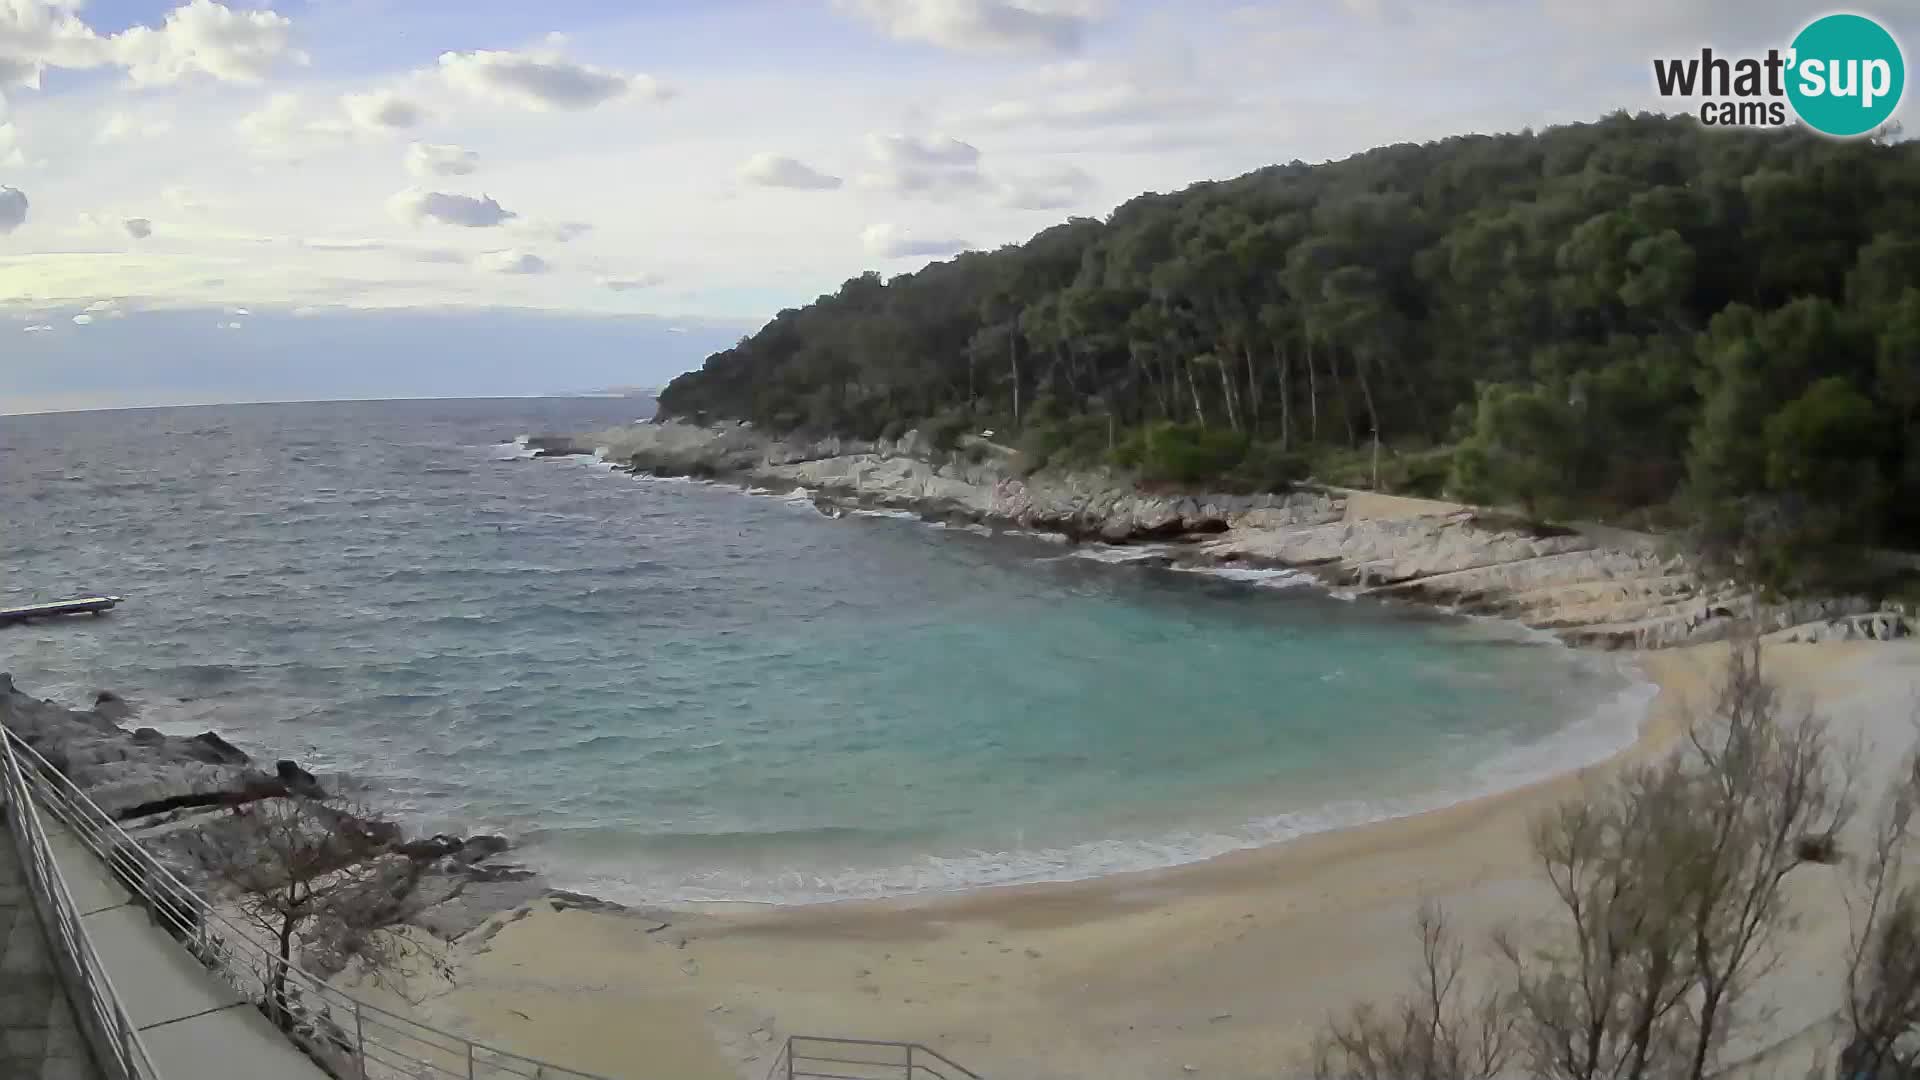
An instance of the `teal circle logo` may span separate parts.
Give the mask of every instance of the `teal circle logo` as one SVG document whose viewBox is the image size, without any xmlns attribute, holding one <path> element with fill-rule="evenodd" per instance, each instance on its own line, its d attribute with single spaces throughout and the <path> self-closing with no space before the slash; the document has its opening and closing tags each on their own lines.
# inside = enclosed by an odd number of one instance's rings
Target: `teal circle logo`
<svg viewBox="0 0 1920 1080">
<path fill-rule="evenodd" d="M 1889 32 L 1873 20 L 1855 14 L 1835 14 L 1819 18 L 1804 28 L 1792 43 L 1792 68 L 1789 74 L 1788 96 L 1799 117 L 1812 128 L 1829 135 L 1844 137 L 1862 135 L 1883 125 L 1897 108 L 1905 88 L 1905 66 L 1900 46 Z"/>
</svg>

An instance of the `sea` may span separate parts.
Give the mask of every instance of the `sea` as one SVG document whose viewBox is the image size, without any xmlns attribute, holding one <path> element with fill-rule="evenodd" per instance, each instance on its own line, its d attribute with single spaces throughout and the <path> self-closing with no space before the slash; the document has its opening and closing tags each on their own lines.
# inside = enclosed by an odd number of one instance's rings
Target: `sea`
<svg viewBox="0 0 1920 1080">
<path fill-rule="evenodd" d="M 0 417 L 0 605 L 108 591 L 126 599 L 112 614 L 0 628 L 0 665 L 26 692 L 82 707 L 107 688 L 138 706 L 136 723 L 179 734 L 215 730 L 257 756 L 360 777 L 380 804 L 419 831 L 498 831 L 557 884 L 628 902 L 810 903 L 1083 878 L 1178 865 L 1307 834 L 1436 808 L 1600 760 L 1630 743 L 1653 689 L 1620 657 L 1570 649 L 1509 624 L 1343 595 L 1290 571 L 1185 571 L 1145 565 L 1137 548 L 1068 545 L 1019 532 L 940 527 L 894 513 L 824 517 L 805 496 L 631 476 L 593 458 L 533 459 L 524 438 L 642 422 L 651 405 L 631 399 L 557 398 L 236 405 Z"/>
</svg>

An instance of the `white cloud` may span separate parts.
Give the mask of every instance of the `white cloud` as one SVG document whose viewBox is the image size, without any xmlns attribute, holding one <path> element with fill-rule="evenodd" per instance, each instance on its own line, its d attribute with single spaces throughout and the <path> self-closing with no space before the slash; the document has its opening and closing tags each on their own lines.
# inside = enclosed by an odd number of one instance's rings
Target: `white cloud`
<svg viewBox="0 0 1920 1080">
<path fill-rule="evenodd" d="M 405 159 L 405 166 L 408 172 L 417 177 L 450 176 L 472 174 L 478 167 L 478 156 L 476 152 L 454 145 L 415 142 L 409 146 Z"/>
<path fill-rule="evenodd" d="M 385 241 L 368 238 L 309 238 L 300 239 L 300 245 L 310 250 L 325 251 L 362 251 L 383 250 L 389 246 Z"/>
<path fill-rule="evenodd" d="M 993 127 L 1046 126 L 1068 128 L 1093 128 L 1163 122 L 1184 122 L 1222 106 L 1219 97 L 1193 89 L 1193 82 L 1169 80 L 1163 83 L 1141 78 L 1135 72 L 1089 67 L 1077 70 L 1064 86 L 1056 85 L 1024 97 L 1001 99 L 984 110 L 979 120 Z"/>
<path fill-rule="evenodd" d="M 75 14 L 80 0 L 8 0 L 0 5 L 0 88 L 19 86 L 37 89 L 46 68 L 88 68 L 98 66 L 105 61 L 105 42 Z"/>
<path fill-rule="evenodd" d="M 125 317 L 126 311 L 117 300 L 108 299 L 91 302 L 83 310 L 83 314 L 88 314 L 93 316 L 117 319 Z"/>
<path fill-rule="evenodd" d="M 1072 165 L 1061 166 L 1029 174 L 1003 177 L 998 184 L 999 200 L 1007 207 L 1029 210 L 1056 210 L 1074 207 L 1084 202 L 1096 185 L 1094 178 L 1084 170 Z"/>
<path fill-rule="evenodd" d="M 870 255 L 886 258 L 924 257 L 954 254 L 967 246 L 963 240 L 919 238 L 895 225 L 882 223 L 868 226 L 861 235 L 863 247 Z"/>
<path fill-rule="evenodd" d="M 51 332 L 54 328 L 51 324 L 30 324 L 23 327 L 23 332 L 30 333 L 36 333 Z"/>
<path fill-rule="evenodd" d="M 26 195 L 18 189 L 10 186 L 0 186 L 0 234 L 11 233 L 25 222 L 30 204 Z"/>
<path fill-rule="evenodd" d="M 123 220 L 123 228 L 130 236 L 136 239 L 145 239 L 151 236 L 153 231 L 151 221 L 145 218 L 136 217 Z"/>
<path fill-rule="evenodd" d="M 427 220 L 465 227 L 490 227 L 500 225 L 519 216 L 503 208 L 498 201 L 487 195 L 476 198 L 468 195 L 409 188 L 393 195 L 388 202 L 389 208 L 399 219 L 417 224 Z"/>
<path fill-rule="evenodd" d="M 474 260 L 477 267 L 491 272 L 509 274 L 544 274 L 549 268 L 547 262 L 534 254 L 516 249 L 509 249 L 483 253 Z"/>
<path fill-rule="evenodd" d="M 206 202 L 191 189 L 178 185 L 171 185 L 161 191 L 161 197 L 169 206 L 183 213 L 194 214 L 202 212 L 206 209 Z"/>
<path fill-rule="evenodd" d="M 672 92 L 647 75 L 630 75 L 565 59 L 558 50 L 559 35 L 552 35 L 546 48 L 519 52 L 487 50 L 443 53 L 439 58 L 439 70 L 449 85 L 474 97 L 537 111 L 553 109 L 583 110 L 629 95 L 648 100 L 666 100 Z"/>
<path fill-rule="evenodd" d="M 71 321 L 76 325 L 84 326 L 91 324 L 94 320 L 94 316 L 84 312 L 73 316 Z"/>
<path fill-rule="evenodd" d="M 603 277 L 598 280 L 602 287 L 612 291 L 621 292 L 642 290 L 655 287 L 664 283 L 666 279 L 662 274 L 644 274 L 631 277 Z"/>
<path fill-rule="evenodd" d="M 1091 0 L 836 0 L 839 7 L 862 16 L 893 38 L 920 41 L 960 51 L 1064 51 L 1079 48 L 1104 6 Z"/>
<path fill-rule="evenodd" d="M 224 322 L 216 323 L 216 328 L 228 330 L 241 330 L 244 324 L 237 321 L 228 321 Z"/>
<path fill-rule="evenodd" d="M 115 110 L 106 119 L 97 133 L 95 141 L 102 144 L 125 141 L 137 138 L 155 138 L 171 133 L 173 125 L 170 117 L 156 113 L 125 110 Z"/>
<path fill-rule="evenodd" d="M 386 132 L 418 126 L 427 118 L 427 110 L 417 102 L 402 97 L 390 90 L 378 90 L 368 93 L 343 95 L 340 100 L 343 108 L 354 125 L 367 131 Z"/>
<path fill-rule="evenodd" d="M 980 169 L 980 151 L 971 144 L 945 136 L 922 138 L 908 135 L 875 133 L 867 137 L 868 150 L 876 165 L 874 170 L 861 175 L 858 182 L 864 187 L 906 195 L 918 195 L 936 198 L 978 192 L 988 187 L 988 181 Z"/>
<path fill-rule="evenodd" d="M 111 60 L 126 67 L 135 85 L 163 85 L 178 82 L 199 73 L 223 82 L 258 83 L 283 61 L 302 64 L 308 59 L 290 45 L 291 20 L 272 11 L 235 11 L 211 0 L 192 0 L 168 13 L 160 29 L 137 26 L 108 40 Z"/>
<path fill-rule="evenodd" d="M 817 170 L 796 159 L 778 154 L 762 152 L 754 155 L 739 170 L 739 176 L 745 182 L 760 186 L 807 190 L 826 190 L 842 187 L 842 179 Z"/>
<path fill-rule="evenodd" d="M 275 93 L 262 106 L 239 120 L 235 128 L 251 150 L 266 156 L 295 159 L 307 154 L 343 145 L 352 139 L 352 130 L 337 120 L 311 115 L 299 95 L 291 93 Z"/>
<path fill-rule="evenodd" d="M 871 155 L 883 164 L 911 167 L 970 167 L 978 164 L 981 154 L 976 147 L 961 140 L 945 136 L 917 137 L 908 135 L 875 133 L 868 136 L 867 143 Z"/>
<path fill-rule="evenodd" d="M 560 243 L 567 243 L 591 232 L 593 227 L 590 223 L 578 221 L 545 222 L 539 221 L 519 220 L 514 227 L 516 232 L 537 239 Z"/>
<path fill-rule="evenodd" d="M 1549 18 L 1584 32 L 1598 32 L 1613 36 L 1641 40 L 1697 36 L 1717 30 L 1722 38 L 1729 27 L 1742 27 L 1777 39 L 1782 46 L 1815 15 L 1826 9 L 1800 0 L 1690 0 L 1686 3 L 1675 3 L 1670 0 L 1614 0 L 1601 6 L 1584 0 L 1543 0 L 1542 7 Z M 1366 6 L 1361 0 L 1346 0 L 1351 5 Z"/>
<path fill-rule="evenodd" d="M 29 163 L 18 141 L 18 132 L 12 121 L 0 122 L 0 164 L 15 168 L 26 167 Z"/>
</svg>

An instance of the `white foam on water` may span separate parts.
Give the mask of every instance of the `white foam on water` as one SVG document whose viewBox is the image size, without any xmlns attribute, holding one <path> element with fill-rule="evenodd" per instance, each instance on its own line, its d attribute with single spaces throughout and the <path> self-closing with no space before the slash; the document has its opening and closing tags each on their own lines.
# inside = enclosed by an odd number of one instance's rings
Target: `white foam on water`
<svg viewBox="0 0 1920 1080">
<path fill-rule="evenodd" d="M 1175 566 L 1170 568 L 1178 572 L 1199 574 L 1220 579 L 1241 582 L 1269 588 L 1281 588 L 1311 586 L 1319 583 L 1313 576 L 1297 570 L 1272 568 L 1217 567 L 1207 566 Z"/>
<path fill-rule="evenodd" d="M 1152 560 L 1170 558 L 1174 552 L 1170 546 L 1154 544 L 1146 545 L 1113 545 L 1097 543 L 1077 547 L 1059 558 L 1083 559 L 1111 565 L 1121 565 Z"/>
<path fill-rule="evenodd" d="M 911 511 L 897 509 L 877 508 L 851 508 L 846 512 L 852 516 L 874 518 L 881 518 L 905 520 L 920 520 L 920 515 Z"/>
<path fill-rule="evenodd" d="M 522 433 L 509 443 L 496 444 L 488 448 L 490 458 L 497 460 L 517 460 L 532 459 L 537 453 L 527 445 L 531 436 Z"/>
</svg>

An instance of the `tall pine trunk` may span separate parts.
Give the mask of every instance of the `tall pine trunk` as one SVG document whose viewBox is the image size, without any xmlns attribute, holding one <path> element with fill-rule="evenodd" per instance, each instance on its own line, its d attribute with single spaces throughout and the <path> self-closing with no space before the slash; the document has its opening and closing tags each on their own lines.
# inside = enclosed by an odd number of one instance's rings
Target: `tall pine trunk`
<svg viewBox="0 0 1920 1080">
<path fill-rule="evenodd" d="M 1193 373 L 1192 364 L 1189 360 L 1184 366 L 1198 424 L 1203 428 L 1208 426 L 1201 399 Z"/>
<path fill-rule="evenodd" d="M 1318 443 L 1318 412 L 1317 379 L 1313 355 L 1313 340 L 1310 336 L 1305 339 L 1305 358 L 1308 376 L 1310 401 L 1310 431 L 1309 440 L 1314 443 Z"/>
<path fill-rule="evenodd" d="M 1368 364 L 1363 353 L 1356 356 L 1356 370 L 1364 398 L 1372 431 L 1372 488 L 1376 491 L 1380 491 L 1379 474 L 1379 457 L 1381 438 L 1379 419 L 1367 372 Z"/>
<path fill-rule="evenodd" d="M 1018 333 L 1009 332 L 1009 355 L 1012 379 L 1012 399 L 1013 427 L 1016 433 L 1021 429 L 1020 391 L 1021 387 L 1021 374 L 1018 355 Z"/>
<path fill-rule="evenodd" d="M 1215 364 L 1219 371 L 1223 388 L 1224 407 L 1226 411 L 1230 430 L 1239 431 L 1241 426 L 1237 417 L 1235 389 L 1231 378 L 1227 356 L 1214 354 Z"/>
<path fill-rule="evenodd" d="M 1260 380 L 1255 364 L 1250 338 L 1242 341 L 1242 351 L 1246 362 L 1248 394 L 1246 399 L 1247 409 L 1247 425 L 1250 434 L 1257 434 L 1258 421 L 1260 412 Z"/>
<path fill-rule="evenodd" d="M 1291 406 L 1290 383 L 1291 356 L 1286 344 L 1282 343 L 1276 346 L 1279 356 L 1279 383 L 1281 418 L 1281 429 L 1280 440 L 1283 449 L 1291 449 Z"/>
</svg>

